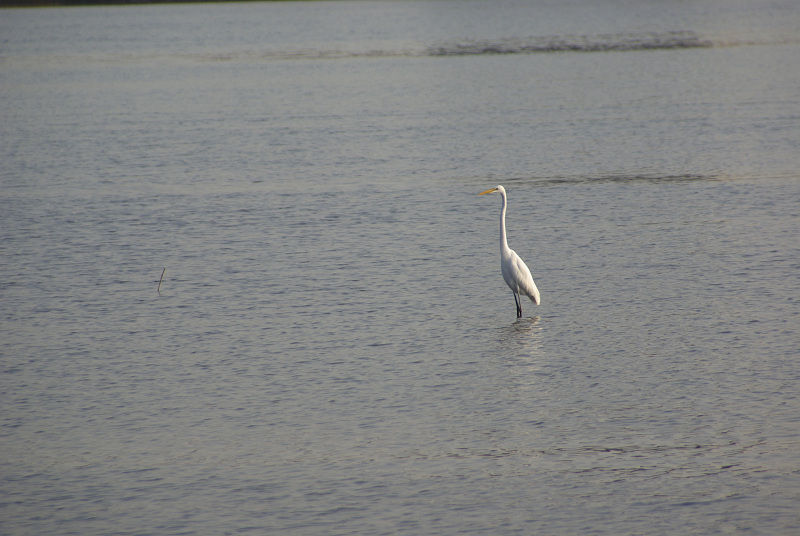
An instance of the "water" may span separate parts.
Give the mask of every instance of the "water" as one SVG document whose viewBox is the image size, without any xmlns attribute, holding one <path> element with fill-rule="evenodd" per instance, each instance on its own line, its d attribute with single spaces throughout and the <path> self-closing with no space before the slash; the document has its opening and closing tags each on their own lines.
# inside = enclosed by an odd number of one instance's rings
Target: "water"
<svg viewBox="0 0 800 536">
<path fill-rule="evenodd" d="M 709 534 L 797 534 L 800 529 L 800 419 L 798 345 L 800 150 L 800 12 L 794 2 L 422 2 L 259 3 L 9 10 L 0 11 L 1 324 L 0 525 L 2 534 Z M 520 321 L 498 265 L 499 197 L 475 195 L 499 183 L 509 190 L 509 243 L 528 263 L 543 297 L 541 307 L 526 301 Z"/>
</svg>

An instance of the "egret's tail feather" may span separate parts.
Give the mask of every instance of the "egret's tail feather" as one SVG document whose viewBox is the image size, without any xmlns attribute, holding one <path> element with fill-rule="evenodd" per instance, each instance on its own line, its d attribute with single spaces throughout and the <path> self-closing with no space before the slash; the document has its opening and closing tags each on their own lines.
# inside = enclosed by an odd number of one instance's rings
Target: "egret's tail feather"
<svg viewBox="0 0 800 536">
<path fill-rule="evenodd" d="M 531 299 L 530 300 L 534 302 L 534 304 L 539 305 L 541 300 L 540 299 L 540 295 L 537 288 L 533 293 L 532 293 L 527 296 Z"/>
</svg>

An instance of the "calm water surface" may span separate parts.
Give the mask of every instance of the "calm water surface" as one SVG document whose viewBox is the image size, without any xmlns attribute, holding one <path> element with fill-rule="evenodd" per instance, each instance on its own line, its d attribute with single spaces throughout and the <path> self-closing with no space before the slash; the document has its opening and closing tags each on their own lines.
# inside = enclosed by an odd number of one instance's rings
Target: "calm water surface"
<svg viewBox="0 0 800 536">
<path fill-rule="evenodd" d="M 800 174 L 800 10 L 795 2 L 323 2 L 0 10 L 0 531 L 4 534 L 720 534 L 794 535 L 800 532 L 800 336 Z M 520 320 L 499 269 L 499 198 L 475 194 L 500 183 L 509 190 L 509 242 L 527 262 L 542 293 L 542 306 L 526 302 Z"/>
</svg>

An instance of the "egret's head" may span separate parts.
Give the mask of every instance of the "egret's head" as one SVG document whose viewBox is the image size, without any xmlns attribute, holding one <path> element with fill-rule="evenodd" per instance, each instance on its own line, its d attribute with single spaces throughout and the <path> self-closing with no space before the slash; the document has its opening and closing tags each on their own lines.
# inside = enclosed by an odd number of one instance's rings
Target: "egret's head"
<svg viewBox="0 0 800 536">
<path fill-rule="evenodd" d="M 505 194 L 505 190 L 503 186 L 499 185 L 495 187 L 480 193 L 480 194 L 477 195 L 482 195 L 496 192 L 500 191 L 499 192 L 504 195 Z"/>
</svg>

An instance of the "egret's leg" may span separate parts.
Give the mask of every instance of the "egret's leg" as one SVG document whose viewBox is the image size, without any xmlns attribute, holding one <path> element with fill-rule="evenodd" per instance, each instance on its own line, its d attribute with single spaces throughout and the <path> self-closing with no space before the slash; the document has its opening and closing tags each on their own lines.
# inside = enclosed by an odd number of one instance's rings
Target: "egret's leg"
<svg viewBox="0 0 800 536">
<path fill-rule="evenodd" d="M 514 293 L 514 295 L 516 307 L 517 318 L 521 318 L 522 314 L 521 302 L 521 298 L 519 297 L 518 297 L 517 293 Z"/>
</svg>

